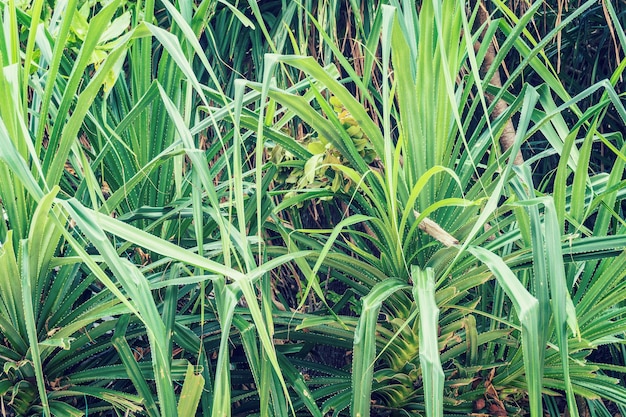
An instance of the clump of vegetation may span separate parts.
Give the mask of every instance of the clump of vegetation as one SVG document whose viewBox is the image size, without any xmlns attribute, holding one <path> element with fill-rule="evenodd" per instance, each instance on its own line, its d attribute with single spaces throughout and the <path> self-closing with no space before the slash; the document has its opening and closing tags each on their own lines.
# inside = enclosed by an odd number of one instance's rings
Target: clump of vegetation
<svg viewBox="0 0 626 417">
<path fill-rule="evenodd" d="M 327 139 L 323 135 L 308 134 L 298 143 L 309 151 L 312 155 L 308 160 L 302 161 L 279 145 L 272 147 L 270 161 L 276 165 L 278 170 L 273 179 L 277 185 L 289 190 L 283 197 L 287 199 L 294 196 L 303 190 L 329 190 L 329 194 L 319 198 L 319 200 L 327 201 L 340 191 L 347 193 L 351 189 L 352 181 L 349 174 L 345 172 L 345 167 L 352 168 L 349 160 Z M 335 114 L 346 134 L 352 139 L 354 148 L 367 164 L 372 164 L 377 157 L 369 139 L 352 115 L 334 95 L 329 101 Z"/>
<path fill-rule="evenodd" d="M 623 84 L 626 15 L 621 5 L 590 1 L 567 8 L 545 1 L 513 10 L 501 2 L 309 2 L 130 2 L 114 1 L 22 2 L 0 0 L 0 212 L 0 414 L 4 416 L 100 416 L 475 415 L 587 416 L 626 415 L 626 314 L 625 162 Z M 593 61 L 593 71 L 576 71 Z"/>
</svg>

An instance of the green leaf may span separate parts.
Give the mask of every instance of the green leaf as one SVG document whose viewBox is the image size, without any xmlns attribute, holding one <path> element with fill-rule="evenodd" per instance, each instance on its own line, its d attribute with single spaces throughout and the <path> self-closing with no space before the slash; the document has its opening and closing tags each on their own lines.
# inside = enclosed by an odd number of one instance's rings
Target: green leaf
<svg viewBox="0 0 626 417">
<path fill-rule="evenodd" d="M 438 342 L 439 330 L 438 318 L 440 313 L 435 300 L 435 281 L 433 269 L 429 268 L 423 270 L 416 266 L 412 266 L 412 278 L 414 283 L 413 294 L 419 309 L 420 320 L 419 333 L 419 353 L 423 380 L 427 417 L 443 417 L 443 402 L 444 374 L 440 359 Z"/>
<path fill-rule="evenodd" d="M 196 374 L 194 367 L 189 363 L 187 370 L 181 393 L 179 398 L 177 410 L 180 417 L 195 417 L 197 409 L 204 386 L 204 379 L 201 374 Z"/>
<path fill-rule="evenodd" d="M 539 311 L 539 305 L 537 299 L 530 294 L 500 257 L 481 247 L 470 246 L 466 249 L 479 260 L 487 265 L 507 295 L 512 301 L 522 326 L 522 347 L 526 380 L 530 404 L 529 408 L 532 417 L 540 417 L 542 413 L 542 380 L 543 370 L 542 351 L 546 348 L 540 344 Z"/>
<path fill-rule="evenodd" d="M 370 413 L 372 384 L 376 353 L 376 335 L 378 315 L 384 301 L 392 294 L 408 287 L 404 282 L 389 278 L 373 287 L 370 293 L 362 299 L 362 312 L 355 330 L 353 352 L 351 414 L 355 417 L 369 417 Z"/>
<path fill-rule="evenodd" d="M 20 273 L 25 324 L 28 336 L 36 379 L 39 396 L 43 409 L 43 413 L 45 417 L 50 417 L 51 413 L 45 384 L 45 380 L 42 365 L 42 359 L 40 355 L 38 336 L 36 326 L 36 322 L 33 305 L 33 298 L 34 296 L 32 286 L 33 277 L 30 270 L 30 265 L 28 241 L 24 239 L 21 242 L 20 253 L 21 251 L 21 269 Z"/>
</svg>

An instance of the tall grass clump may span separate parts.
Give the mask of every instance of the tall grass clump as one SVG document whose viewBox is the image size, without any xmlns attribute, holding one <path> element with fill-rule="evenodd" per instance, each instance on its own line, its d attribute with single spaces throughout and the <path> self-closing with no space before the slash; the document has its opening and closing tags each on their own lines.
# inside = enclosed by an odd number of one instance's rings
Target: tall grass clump
<svg viewBox="0 0 626 417">
<path fill-rule="evenodd" d="M 608 316 L 593 324 L 581 316 L 581 303 L 591 282 L 602 287 L 604 269 L 597 269 L 598 261 L 618 265 L 624 243 L 619 186 L 592 185 L 611 174 L 594 174 L 588 167 L 592 143 L 602 141 L 615 152 L 613 179 L 621 183 L 623 172 L 622 136 L 618 133 L 607 136 L 597 130 L 609 107 L 624 121 L 625 111 L 613 87 L 623 69 L 572 98 L 555 75 L 543 51 L 553 38 L 594 4 L 587 2 L 538 42 L 526 28 L 540 8 L 540 2 L 518 17 L 499 2 L 492 18 L 478 6 L 468 11 L 456 2 L 424 2 L 418 10 L 406 3 L 379 8 L 380 90 L 372 94 L 366 81 L 354 76 L 338 81 L 338 71 L 320 66 L 311 57 L 270 55 L 262 86 L 249 85 L 267 95 L 260 115 L 273 114 L 279 125 L 304 123 L 306 135 L 294 141 L 309 153 L 300 159 L 272 144 L 281 183 L 278 215 L 288 222 L 271 226 L 296 248 L 321 251 L 312 268 L 299 260 L 310 290 L 323 300 L 322 287 L 334 281 L 346 291 L 340 303 L 354 303 L 361 308 L 353 343 L 353 380 L 325 402 L 322 410 L 367 415 L 373 410 L 386 409 L 439 415 L 445 411 L 541 414 L 545 409 L 596 410 L 598 396 L 624 407 L 624 388 L 613 378 L 614 364 L 596 364 L 592 351 L 606 340 L 622 340 L 621 310 L 613 308 L 624 300 L 621 290 L 607 297 Z M 314 80 L 312 87 L 297 95 L 274 87 L 270 81 L 278 64 L 294 67 Z M 534 185 L 531 168 L 552 154 L 561 155 L 553 194 L 542 194 Z M 327 343 L 333 345 L 332 329 L 354 325 L 350 318 L 329 317 L 327 321 L 307 318 L 300 327 L 328 333 Z M 336 213 L 341 221 L 331 230 L 311 230 L 303 205 L 313 212 Z M 424 281 L 424 269 L 433 277 L 434 297 L 440 316 L 423 317 L 429 287 Z M 542 137 L 551 150 L 525 159 L 520 150 L 528 140 Z M 503 83 L 498 73 L 508 53 L 518 53 L 522 61 Z M 576 104 L 598 92 L 603 100 L 584 113 Z M 513 94 L 507 89 L 531 71 L 541 84 L 522 83 Z M 596 325 L 602 328 L 600 340 L 587 332 Z M 493 46 L 501 34 L 507 37 L 497 51 Z M 432 336 L 438 335 L 437 355 L 433 355 Z M 576 116 L 573 125 L 566 124 L 564 114 Z M 562 393 L 565 402 L 554 399 Z"/>
<path fill-rule="evenodd" d="M 420 415 L 586 415 L 600 416 L 626 412 L 623 345 L 625 326 L 624 144 L 621 129 L 608 129 L 626 120 L 618 86 L 624 67 L 619 54 L 607 77 L 575 90 L 553 68 L 554 48 L 581 18 L 599 10 L 592 0 L 561 15 L 539 39 L 532 27 L 546 14 L 541 2 L 514 12 L 505 3 L 465 4 L 451 0 L 415 2 L 213 2 L 80 2 L 19 4 L 1 1 L 0 74 L 0 360 L 0 408 L 2 415 L 34 416 L 141 415 L 155 416 Z M 626 47 L 620 11 L 607 1 L 604 10 L 617 46 Z M 601 171 L 594 163 L 595 148 L 605 152 Z M 556 159 L 550 178 L 537 178 Z"/>
<path fill-rule="evenodd" d="M 173 6 L 166 3 L 168 27 L 158 27 L 153 3 L 128 9 L 118 1 L 87 8 L 71 2 L 53 11 L 39 1 L 27 15 L 12 3 L 3 5 L 2 90 L 11 93 L 3 97 L 1 130 L 3 171 L 0 194 L 7 219 L 2 228 L 3 310 L 3 355 L 2 398 L 5 411 L 22 415 L 82 415 L 101 412 L 132 413 L 142 411 L 150 415 L 227 415 L 231 410 L 229 336 L 236 304 L 244 293 L 254 318 L 237 324 L 256 323 L 258 338 L 248 345 L 259 357 L 254 377 L 273 380 L 272 399 L 286 412 L 286 385 L 280 372 L 269 330 L 260 306 L 255 307 L 254 283 L 292 255 L 259 268 L 251 253 L 244 215 L 241 162 L 233 161 L 233 150 L 225 150 L 233 137 L 224 137 L 218 122 L 233 111 L 215 116 L 210 101 L 227 102 L 222 91 L 201 86 L 192 68 L 194 55 L 202 49 L 196 37 L 211 14 L 208 4 L 198 8 L 195 22 L 186 18 Z M 208 319 L 224 328 L 217 363 L 211 363 L 201 338 L 217 329 Z M 214 129 L 210 144 L 201 144 L 206 131 L 191 134 L 189 128 L 200 118 L 210 120 Z M 205 56 L 199 61 L 219 85 Z M 234 204 L 222 206 L 224 198 Z M 112 229 L 101 222 L 109 219 Z M 225 178 L 216 174 L 226 169 Z"/>
</svg>

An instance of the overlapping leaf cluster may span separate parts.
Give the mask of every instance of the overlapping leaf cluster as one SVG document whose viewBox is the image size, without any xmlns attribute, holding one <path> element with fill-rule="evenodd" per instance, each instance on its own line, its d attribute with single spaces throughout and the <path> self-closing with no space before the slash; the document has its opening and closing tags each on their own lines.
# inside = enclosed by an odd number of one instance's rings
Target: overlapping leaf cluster
<svg viewBox="0 0 626 417">
<path fill-rule="evenodd" d="M 332 193 L 324 197 L 319 197 L 322 201 L 331 199 L 337 192 L 349 193 L 352 184 L 349 176 L 343 173 L 342 167 L 352 168 L 349 162 L 331 142 L 323 136 L 310 134 L 298 142 L 313 155 L 306 161 L 299 160 L 295 156 L 278 145 L 272 147 L 270 161 L 279 168 L 274 178 L 277 185 L 282 185 L 287 191 L 283 197 L 287 199 L 294 196 L 303 190 L 315 190 L 326 189 Z M 377 157 L 368 138 L 352 115 L 345 108 L 337 98 L 332 96 L 329 100 L 335 114 L 345 132 L 353 141 L 353 146 L 367 164 L 372 164 Z"/>
<path fill-rule="evenodd" d="M 567 10 L 544 8 L 542 2 L 514 11 L 502 1 L 466 4 L 454 0 L 369 2 L 206 1 L 161 2 L 0 0 L 0 349 L 0 414 L 22 416 L 146 415 L 151 416 L 310 415 L 563 415 L 626 414 L 626 311 L 625 142 L 626 111 L 621 94 L 626 38 L 620 6 L 589 1 Z M 566 62 L 560 74 L 560 53 L 577 44 L 576 29 L 601 20 L 617 54 L 597 77 L 585 82 Z M 538 22 L 554 22 L 536 34 Z M 511 159 L 522 148 L 525 161 Z"/>
</svg>

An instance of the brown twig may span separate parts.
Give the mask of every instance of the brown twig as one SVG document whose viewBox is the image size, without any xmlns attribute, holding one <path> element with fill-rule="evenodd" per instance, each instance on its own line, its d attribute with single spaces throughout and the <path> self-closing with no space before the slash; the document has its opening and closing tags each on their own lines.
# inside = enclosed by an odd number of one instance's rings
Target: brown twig
<svg viewBox="0 0 626 417">
<path fill-rule="evenodd" d="M 445 230 L 437 223 L 429 218 L 426 218 L 419 223 L 418 228 L 438 241 L 444 245 L 444 246 L 449 247 L 459 244 L 458 240 Z M 420 213 L 414 209 L 414 213 L 416 217 L 420 217 Z"/>
<path fill-rule="evenodd" d="M 512 147 L 515 141 L 516 131 L 510 118 L 506 123 L 499 140 L 503 153 Z M 481 67 L 481 72 L 484 74 L 488 73 L 493 64 L 496 55 L 494 45 L 492 41 L 488 40 L 489 43 L 485 57 Z M 501 99 L 496 102 L 493 110 L 490 116 L 492 120 L 496 119 L 507 111 L 509 105 Z M 478 17 L 481 25 L 489 21 L 489 14 L 483 2 L 481 2 Z M 485 81 L 496 87 L 501 88 L 502 84 L 498 68 L 494 73 L 491 79 Z M 518 151 L 513 162 L 516 165 L 522 165 L 524 161 L 521 151 Z M 494 102 L 495 98 L 492 94 L 486 93 L 485 95 L 490 104 Z M 483 41 L 485 41 L 484 36 L 486 32 L 486 27 L 481 36 Z"/>
</svg>

